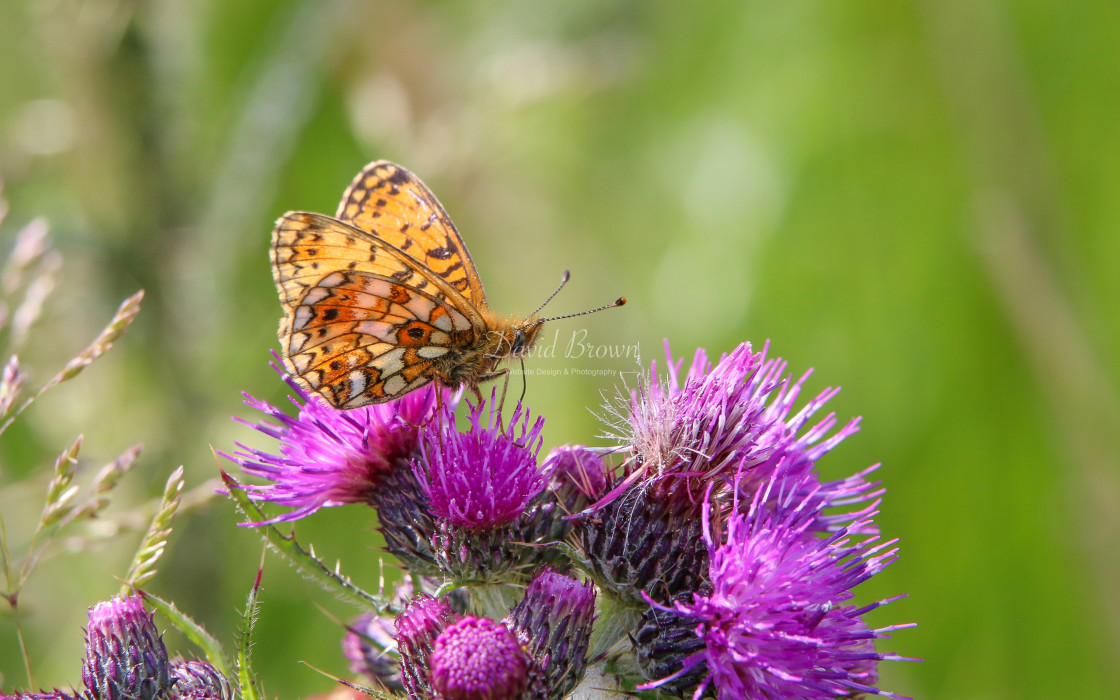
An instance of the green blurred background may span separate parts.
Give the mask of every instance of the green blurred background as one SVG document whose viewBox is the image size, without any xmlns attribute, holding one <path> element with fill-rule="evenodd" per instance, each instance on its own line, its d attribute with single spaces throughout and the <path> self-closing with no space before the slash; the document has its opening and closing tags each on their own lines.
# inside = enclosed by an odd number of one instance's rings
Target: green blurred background
<svg viewBox="0 0 1120 700">
<path fill-rule="evenodd" d="M 840 477 L 878 461 L 888 493 L 879 518 L 885 536 L 902 538 L 902 559 L 862 589 L 861 600 L 910 593 L 872 617 L 873 624 L 920 623 L 879 646 L 926 662 L 882 666 L 884 688 L 920 698 L 1113 698 L 1120 684 L 1120 510 L 1117 387 L 1120 355 L 1120 6 L 1107 2 L 924 0 L 917 2 L 444 1 L 419 3 L 330 0 L 31 0 L 0 3 L 0 169 L 11 211 L 0 240 L 7 252 L 20 224 L 45 215 L 65 260 L 62 278 L 23 357 L 42 382 L 95 335 L 120 300 L 140 287 L 148 291 L 143 310 L 125 340 L 80 378 L 53 391 L 0 440 L 5 525 L 14 543 L 25 543 L 50 463 L 81 432 L 91 468 L 143 441 L 140 465 L 120 491 L 114 514 L 156 497 L 172 468 L 184 463 L 190 489 L 216 476 L 210 445 L 228 450 L 236 439 L 266 445 L 228 416 L 251 417 L 240 391 L 282 403 L 286 389 L 267 365 L 280 312 L 266 259 L 271 222 L 288 208 L 332 212 L 351 177 L 370 159 L 391 158 L 418 173 L 439 196 L 465 236 L 496 311 L 528 313 L 569 267 L 573 280 L 549 311 L 577 311 L 627 295 L 628 307 L 553 325 L 561 347 L 580 329 L 593 344 L 640 343 L 643 361 L 661 358 L 664 337 L 679 355 L 769 341 L 796 373 L 815 367 L 807 391 L 844 386 L 831 405 L 842 419 L 862 414 L 864 429 L 821 462 L 826 474 Z M 260 557 L 261 544 L 220 498 L 183 514 L 152 591 L 175 600 L 229 644 Z M 78 684 L 85 607 L 116 592 L 139 533 L 49 558 L 20 599 L 39 685 Z M 344 674 L 334 616 L 352 613 L 269 556 L 255 657 L 270 695 L 291 698 L 328 690 L 330 683 L 297 661 Z M 593 441 L 602 429 L 589 411 L 618 382 L 610 376 L 530 377 L 528 402 L 547 417 L 545 445 Z M 376 587 L 379 559 L 366 511 L 336 508 L 299 523 L 298 534 L 366 586 Z M 0 688 L 25 685 L 10 615 L 0 616 Z M 635 369 L 626 361 L 535 359 L 540 368 Z M 169 646 L 190 652 L 187 642 L 169 633 Z"/>
</svg>

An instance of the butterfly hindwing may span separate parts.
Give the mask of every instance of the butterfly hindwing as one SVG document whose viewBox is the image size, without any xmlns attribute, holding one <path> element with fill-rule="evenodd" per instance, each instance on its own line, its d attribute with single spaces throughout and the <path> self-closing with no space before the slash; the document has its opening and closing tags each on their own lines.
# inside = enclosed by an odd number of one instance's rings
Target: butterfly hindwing
<svg viewBox="0 0 1120 700">
<path fill-rule="evenodd" d="M 486 327 L 470 304 L 454 289 L 389 244 L 347 224 L 322 215 L 296 212 L 283 216 L 274 231 L 273 258 L 275 280 L 287 313 L 281 325 L 280 338 L 288 364 L 293 373 L 339 408 L 351 408 L 390 400 L 432 381 L 435 375 L 434 360 L 472 343 L 477 330 Z"/>
<path fill-rule="evenodd" d="M 432 361 L 420 358 L 414 350 L 376 343 L 360 347 L 354 347 L 350 337 L 328 361 L 313 368 L 306 368 L 297 374 L 311 388 L 326 398 L 337 408 L 348 409 L 391 400 L 431 382 L 435 377 Z M 298 355 L 292 357 L 294 367 L 297 371 L 302 357 Z"/>
</svg>

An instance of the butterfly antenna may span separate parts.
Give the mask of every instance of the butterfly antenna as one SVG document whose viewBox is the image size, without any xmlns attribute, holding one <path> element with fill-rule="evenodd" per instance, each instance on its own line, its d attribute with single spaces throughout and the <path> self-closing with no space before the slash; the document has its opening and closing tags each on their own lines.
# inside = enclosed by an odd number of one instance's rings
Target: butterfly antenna
<svg viewBox="0 0 1120 700">
<path fill-rule="evenodd" d="M 567 270 L 563 270 L 562 277 L 560 284 L 552 294 L 528 317 L 531 318 L 535 316 L 557 295 L 570 279 L 570 272 Z"/>
<path fill-rule="evenodd" d="M 595 313 L 600 311 L 625 305 L 627 301 L 625 297 L 620 297 L 614 302 L 597 308 L 575 313 L 554 317 L 536 320 L 527 325 L 538 325 L 547 322 L 581 316 Z"/>
</svg>

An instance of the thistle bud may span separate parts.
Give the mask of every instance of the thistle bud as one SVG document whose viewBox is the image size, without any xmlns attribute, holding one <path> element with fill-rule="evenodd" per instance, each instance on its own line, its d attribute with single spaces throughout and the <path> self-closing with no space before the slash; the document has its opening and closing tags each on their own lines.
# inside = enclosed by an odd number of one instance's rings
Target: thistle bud
<svg viewBox="0 0 1120 700">
<path fill-rule="evenodd" d="M 594 619 L 595 591 L 590 582 L 581 582 L 573 578 L 545 569 L 535 577 L 526 590 L 524 598 L 513 609 L 505 621 L 532 657 L 535 666 L 541 673 L 541 685 L 548 690 L 546 697 L 556 699 L 565 697 L 580 681 L 586 668 L 586 656 Z"/>
<path fill-rule="evenodd" d="M 82 678 L 92 700 L 150 700 L 170 698 L 172 685 L 167 651 L 153 620 L 154 614 L 145 610 L 140 595 L 113 599 L 98 604 L 88 610 L 89 622 L 86 629 L 86 653 L 82 667 Z"/>
<path fill-rule="evenodd" d="M 431 697 L 433 693 L 430 678 L 430 658 L 435 640 L 444 629 L 455 623 L 455 614 L 445 600 L 423 595 L 419 595 L 408 602 L 395 620 L 396 634 L 402 674 L 402 685 L 410 697 Z"/>
<path fill-rule="evenodd" d="M 174 683 L 174 697 L 186 700 L 230 700 L 232 696 L 231 689 L 227 679 L 210 664 L 200 660 L 188 660 L 178 659 L 171 664 L 170 673 Z"/>
</svg>

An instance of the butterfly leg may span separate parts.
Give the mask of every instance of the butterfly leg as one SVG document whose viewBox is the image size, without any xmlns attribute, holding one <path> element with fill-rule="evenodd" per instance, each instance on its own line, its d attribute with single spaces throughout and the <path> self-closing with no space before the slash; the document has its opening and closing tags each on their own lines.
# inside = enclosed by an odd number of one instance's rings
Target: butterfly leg
<svg viewBox="0 0 1120 700">
<path fill-rule="evenodd" d="M 481 383 L 497 379 L 504 376 L 503 387 L 497 402 L 499 409 L 503 408 L 509 383 L 510 371 L 507 367 L 503 369 L 484 374 L 480 377 L 474 387 L 477 397 L 481 400 L 481 395 L 478 386 Z"/>
<path fill-rule="evenodd" d="M 499 413 L 504 406 L 510 378 L 510 371 L 507 367 L 503 369 L 480 376 L 479 382 L 492 380 L 504 376 L 503 386 L 497 404 L 499 408 Z M 503 426 L 502 431 L 504 436 L 512 438 L 512 435 L 506 433 L 506 426 Z M 518 402 L 520 406 L 524 397 L 524 392 Z M 515 440 L 515 444 L 519 447 L 525 447 L 525 445 L 518 444 Z"/>
<path fill-rule="evenodd" d="M 443 448 L 442 438 L 443 434 L 444 402 L 443 395 L 445 391 L 450 390 L 453 385 L 449 377 L 437 369 L 433 368 L 432 371 L 436 381 L 435 385 L 436 389 L 437 405 L 436 409 L 437 415 L 437 433 L 440 449 Z"/>
<path fill-rule="evenodd" d="M 437 403 L 436 409 L 437 423 L 436 433 L 440 442 L 440 447 L 442 450 L 442 422 L 444 410 L 443 409 L 443 397 L 444 389 L 441 385 L 437 384 L 435 389 L 436 393 Z"/>
</svg>

